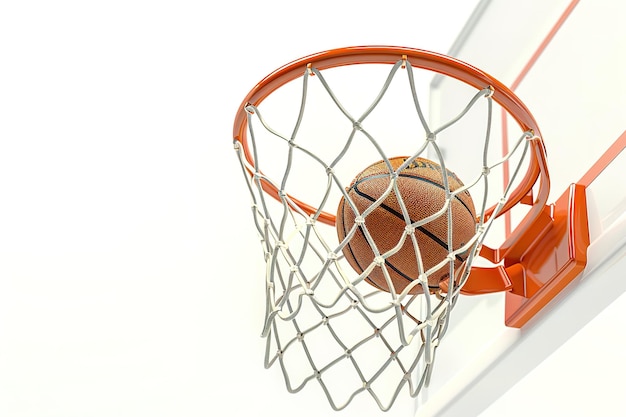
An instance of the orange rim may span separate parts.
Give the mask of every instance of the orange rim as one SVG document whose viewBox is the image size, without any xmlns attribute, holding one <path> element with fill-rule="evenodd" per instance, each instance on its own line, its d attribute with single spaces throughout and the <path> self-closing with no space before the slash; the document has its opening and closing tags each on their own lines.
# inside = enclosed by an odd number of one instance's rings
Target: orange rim
<svg viewBox="0 0 626 417">
<path fill-rule="evenodd" d="M 287 83 L 302 76 L 309 64 L 320 70 L 343 66 L 359 64 L 394 64 L 405 56 L 412 66 L 429 70 L 457 79 L 479 90 L 490 87 L 493 89 L 493 99 L 508 112 L 524 131 L 530 132 L 537 138 L 532 140 L 529 165 L 528 170 L 518 186 L 513 191 L 497 215 L 501 215 L 508 211 L 530 193 L 535 183 L 540 179 L 540 183 L 535 204 L 529 215 L 527 223 L 529 227 L 540 213 L 549 196 L 549 178 L 545 156 L 545 150 L 536 121 L 525 105 L 510 89 L 488 74 L 464 62 L 441 54 L 413 48 L 386 46 L 361 46 L 335 49 L 313 54 L 294 61 L 278 69 L 259 82 L 247 95 L 240 106 L 235 118 L 233 133 L 234 140 L 240 142 L 245 158 L 253 168 L 254 162 L 247 140 L 247 114 L 245 108 L 250 104 L 257 106 L 271 93 Z M 317 213 L 318 209 L 290 195 L 291 199 L 305 212 L 310 215 Z M 280 201 L 279 190 L 268 182 L 262 182 L 263 190 L 274 198 Z M 335 214 L 321 211 L 318 220 L 330 225 L 335 225 Z M 495 212 L 495 206 L 486 211 L 487 219 Z"/>
</svg>

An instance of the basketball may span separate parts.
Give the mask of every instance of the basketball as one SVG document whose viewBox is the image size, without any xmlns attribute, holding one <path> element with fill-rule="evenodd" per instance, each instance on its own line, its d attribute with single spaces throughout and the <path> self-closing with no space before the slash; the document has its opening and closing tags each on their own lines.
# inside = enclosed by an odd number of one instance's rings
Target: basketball
<svg viewBox="0 0 626 417">
<path fill-rule="evenodd" d="M 446 195 L 441 166 L 435 162 L 424 158 L 417 158 L 397 175 L 398 196 L 393 189 L 380 204 L 364 216 L 364 225 L 381 255 L 397 247 L 408 225 L 424 219 L 441 210 L 445 204 Z M 399 251 L 386 258 L 383 266 L 376 266 L 365 280 L 379 290 L 390 291 L 381 268 L 386 267 L 397 294 L 419 276 L 418 259 L 411 239 L 408 235 Z M 361 215 L 385 193 L 392 179 L 392 172 L 383 160 L 369 166 L 356 176 L 346 191 L 355 208 Z M 447 257 L 449 253 L 447 209 L 443 214 L 424 224 L 415 227 L 414 231 L 425 272 Z M 452 219 L 452 249 L 456 250 L 466 244 L 475 235 L 476 223 L 475 208 L 470 194 L 466 190 L 452 197 L 450 207 Z M 352 268 L 360 275 L 374 260 L 374 252 L 363 232 L 363 225 L 359 225 L 355 233 L 343 249 L 343 254 Z M 343 241 L 355 224 L 356 213 L 347 200 L 342 197 L 337 210 L 336 227 L 339 240 Z M 447 264 L 427 277 L 430 290 L 437 290 L 441 281 L 449 278 L 450 268 Z M 448 185 L 452 193 L 464 185 L 452 171 L 447 170 Z M 406 161 L 407 156 L 388 159 L 394 172 Z M 455 267 L 460 267 L 468 254 L 457 254 L 454 259 Z M 416 294 L 423 292 L 421 285 L 416 285 L 409 293 Z M 405 219 L 400 201 L 404 202 L 409 221 Z"/>
</svg>

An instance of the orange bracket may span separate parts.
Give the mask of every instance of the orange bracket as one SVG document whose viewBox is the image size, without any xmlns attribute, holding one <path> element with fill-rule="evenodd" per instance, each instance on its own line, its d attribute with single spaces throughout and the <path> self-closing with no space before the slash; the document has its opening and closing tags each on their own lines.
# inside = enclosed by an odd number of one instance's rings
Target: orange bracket
<svg viewBox="0 0 626 417">
<path fill-rule="evenodd" d="M 506 291 L 505 308 L 505 324 L 510 327 L 520 328 L 525 324 L 553 299 L 577 276 L 583 271 L 587 262 L 587 251 L 590 241 L 585 186 L 573 183 L 569 188 L 554 204 L 546 205 L 534 224 L 500 257 L 499 251 L 484 246 L 480 255 L 500 265 L 493 268 L 474 267 L 460 293 L 467 295 L 476 295 L 502 291 Z"/>
</svg>

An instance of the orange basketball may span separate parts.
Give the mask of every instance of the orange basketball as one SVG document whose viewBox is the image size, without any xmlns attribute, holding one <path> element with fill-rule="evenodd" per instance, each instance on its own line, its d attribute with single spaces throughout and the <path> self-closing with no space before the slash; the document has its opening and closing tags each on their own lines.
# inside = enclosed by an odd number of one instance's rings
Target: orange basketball
<svg viewBox="0 0 626 417">
<path fill-rule="evenodd" d="M 445 203 L 445 192 L 441 166 L 428 159 L 416 158 L 414 162 L 397 174 L 397 185 L 399 193 L 406 206 L 410 222 L 406 222 L 397 194 L 392 190 L 382 203 L 364 218 L 365 226 L 381 255 L 397 246 L 408 224 L 419 221 L 441 210 Z M 392 174 L 383 160 L 369 166 L 356 177 L 346 191 L 357 210 L 361 214 L 384 194 L 390 183 Z M 442 215 L 423 225 L 416 227 L 414 232 L 420 249 L 424 270 L 428 270 L 443 260 L 448 254 L 448 218 L 446 210 Z M 475 235 L 476 221 L 475 208 L 469 192 L 463 191 L 453 197 L 451 202 L 452 220 L 452 248 L 456 250 L 468 242 Z M 385 264 L 397 294 L 419 276 L 416 252 L 409 235 L 406 240 L 398 252 L 385 259 Z M 374 253 L 363 233 L 362 226 L 359 226 L 352 238 L 343 249 L 344 256 L 355 271 L 361 273 L 374 261 Z M 338 207 L 336 227 L 339 238 L 342 242 L 355 223 L 356 214 L 346 199 L 342 197 Z M 377 288 L 385 291 L 389 289 L 381 268 L 376 266 L 365 280 Z M 434 290 L 439 289 L 439 282 L 449 277 L 449 268 L 447 264 L 428 277 L 429 287 Z M 448 170 L 448 184 L 452 192 L 464 185 L 456 175 Z M 394 172 L 406 161 L 407 157 L 396 157 L 389 160 Z M 467 255 L 456 255 L 455 266 L 460 266 Z M 412 294 L 423 292 L 419 284 L 411 290 Z"/>
</svg>

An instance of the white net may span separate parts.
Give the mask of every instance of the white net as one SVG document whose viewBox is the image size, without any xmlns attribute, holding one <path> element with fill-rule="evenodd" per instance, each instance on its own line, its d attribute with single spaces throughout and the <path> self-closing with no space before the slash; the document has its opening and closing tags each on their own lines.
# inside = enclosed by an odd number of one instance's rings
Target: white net
<svg viewBox="0 0 626 417">
<path fill-rule="evenodd" d="M 490 86 L 472 90 L 458 116 L 431 128 L 418 98 L 417 69 L 403 58 L 392 65 L 363 65 L 335 68 L 321 71 L 312 66 L 303 69 L 301 78 L 276 90 L 259 105 L 246 105 L 248 132 L 246 151 L 238 140 L 234 143 L 252 200 L 252 214 L 266 264 L 266 307 L 262 334 L 266 339 L 265 367 L 280 366 L 289 392 L 300 392 L 309 382 L 319 384 L 334 410 L 346 407 L 357 395 L 368 393 L 382 410 L 388 410 L 404 389 L 413 397 L 428 383 L 437 349 L 448 329 L 450 314 L 495 216 L 485 217 L 485 211 L 494 205 L 497 214 L 523 165 L 531 133 L 522 131 L 506 156 L 493 147 L 492 132 L 494 105 Z M 409 198 L 403 198 L 397 180 L 419 157 L 433 160 L 442 167 L 441 183 L 446 197 L 435 215 L 412 219 Z M 371 262 L 357 271 L 344 256 L 354 236 L 371 236 L 367 220 L 392 194 L 396 195 L 403 220 L 397 243 L 386 250 L 379 250 L 375 240 L 370 240 Z M 389 183 L 384 193 L 365 210 L 358 209 L 348 188 L 358 172 L 379 159 L 388 167 Z M 476 207 L 475 234 L 459 246 L 452 245 L 454 231 L 453 202 L 461 193 L 470 192 Z M 422 258 L 426 250 L 416 238 L 417 229 L 437 219 L 447 224 L 446 252 L 439 261 L 427 265 Z M 418 271 L 404 288 L 396 288 L 390 259 L 407 243 L 412 248 Z M 477 163 L 461 176 L 465 185 L 455 189 L 450 185 L 455 167 L 448 166 L 446 155 L 454 151 L 469 160 L 475 152 Z M 354 224 L 341 239 L 333 225 L 340 200 L 348 203 L 355 212 Z M 483 117 L 485 129 L 481 132 L 461 130 L 463 117 Z M 444 269 L 448 277 L 445 291 L 433 285 L 431 277 Z M 368 281 L 375 270 L 384 280 L 388 291 L 379 290 Z M 512 166 L 505 186 L 501 174 L 493 174 L 506 163 Z M 397 167 L 389 161 L 402 154 L 404 163 Z M 454 126 L 462 131 L 452 138 L 445 135 Z"/>
</svg>

